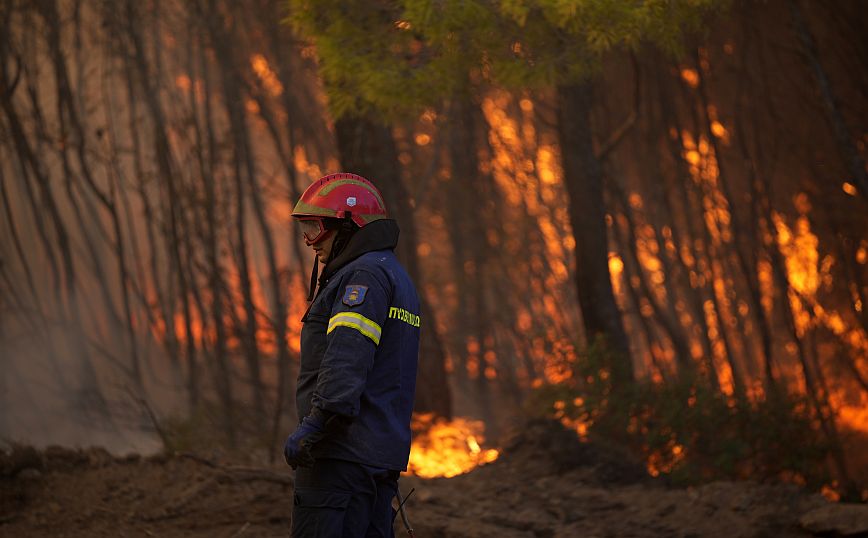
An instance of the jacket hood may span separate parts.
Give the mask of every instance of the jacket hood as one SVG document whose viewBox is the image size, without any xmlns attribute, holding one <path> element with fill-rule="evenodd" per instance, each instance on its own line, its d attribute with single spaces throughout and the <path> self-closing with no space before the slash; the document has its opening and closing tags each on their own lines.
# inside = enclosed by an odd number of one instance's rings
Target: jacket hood
<svg viewBox="0 0 868 538">
<path fill-rule="evenodd" d="M 369 252 L 388 249 L 393 251 L 398 244 L 399 228 L 395 220 L 389 219 L 380 219 L 370 223 L 356 231 L 342 251 L 325 266 L 319 278 L 320 286 L 341 268 L 358 257 Z"/>
</svg>

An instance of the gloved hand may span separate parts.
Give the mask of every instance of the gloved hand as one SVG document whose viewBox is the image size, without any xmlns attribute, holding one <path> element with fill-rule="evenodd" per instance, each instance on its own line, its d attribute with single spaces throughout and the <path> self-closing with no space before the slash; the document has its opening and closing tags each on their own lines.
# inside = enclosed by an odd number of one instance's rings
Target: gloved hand
<svg viewBox="0 0 868 538">
<path fill-rule="evenodd" d="M 298 467 L 309 467 L 313 465 L 314 460 L 310 452 L 311 447 L 325 436 L 325 432 L 328 419 L 326 412 L 314 407 L 311 413 L 304 418 L 296 430 L 285 440 L 284 453 L 285 460 L 294 470 Z"/>
</svg>

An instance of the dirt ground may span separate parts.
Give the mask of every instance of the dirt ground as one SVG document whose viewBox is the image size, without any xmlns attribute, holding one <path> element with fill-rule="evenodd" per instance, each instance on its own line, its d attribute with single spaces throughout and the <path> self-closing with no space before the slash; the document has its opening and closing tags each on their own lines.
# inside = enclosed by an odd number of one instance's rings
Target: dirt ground
<svg viewBox="0 0 868 538">
<path fill-rule="evenodd" d="M 718 482 L 688 489 L 668 487 L 663 481 L 650 479 L 641 468 L 591 443 L 578 443 L 574 435 L 546 423 L 536 423 L 508 445 L 499 460 L 464 475 L 448 479 L 401 478 L 403 494 L 415 489 L 405 506 L 418 537 L 753 537 L 868 536 L 868 506 L 832 504 L 795 486 Z M 0 456 L 0 537 L 136 537 L 140 536 L 241 537 L 289 536 L 292 492 L 292 472 L 284 466 L 269 468 L 214 461 L 191 454 L 116 457 L 98 448 L 83 450 L 49 448 L 42 451 L 19 447 Z M 406 536 L 406 530 L 396 521 L 396 536 Z"/>
</svg>

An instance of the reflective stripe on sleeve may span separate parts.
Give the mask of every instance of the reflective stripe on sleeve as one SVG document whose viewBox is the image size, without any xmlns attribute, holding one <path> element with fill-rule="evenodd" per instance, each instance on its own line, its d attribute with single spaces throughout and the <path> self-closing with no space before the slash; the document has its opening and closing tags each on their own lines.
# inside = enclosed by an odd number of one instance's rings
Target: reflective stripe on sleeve
<svg viewBox="0 0 868 538">
<path fill-rule="evenodd" d="M 378 346 L 382 332 L 381 328 L 378 324 L 362 315 L 354 312 L 341 312 L 331 318 L 328 325 L 327 334 L 330 333 L 339 326 L 349 327 L 358 330 L 360 333 L 369 338 Z"/>
</svg>

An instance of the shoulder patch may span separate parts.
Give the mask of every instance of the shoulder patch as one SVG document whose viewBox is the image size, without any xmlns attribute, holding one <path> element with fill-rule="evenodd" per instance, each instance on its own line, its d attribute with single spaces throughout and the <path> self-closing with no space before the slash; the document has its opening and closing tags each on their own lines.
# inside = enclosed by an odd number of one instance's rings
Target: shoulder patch
<svg viewBox="0 0 868 538">
<path fill-rule="evenodd" d="M 368 287 L 361 285 L 349 285 L 345 287 L 345 292 L 342 299 L 343 304 L 350 306 L 355 306 L 363 303 Z"/>
</svg>

